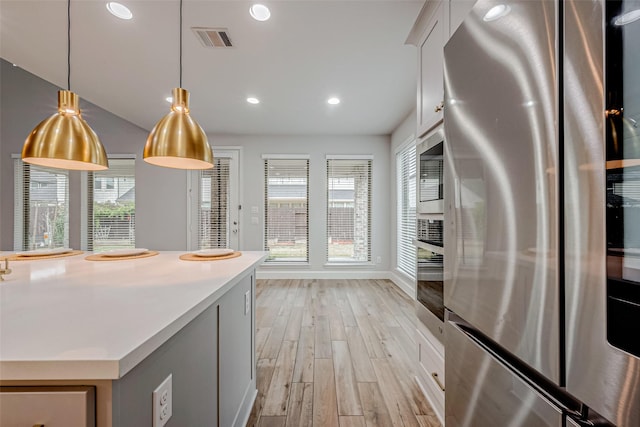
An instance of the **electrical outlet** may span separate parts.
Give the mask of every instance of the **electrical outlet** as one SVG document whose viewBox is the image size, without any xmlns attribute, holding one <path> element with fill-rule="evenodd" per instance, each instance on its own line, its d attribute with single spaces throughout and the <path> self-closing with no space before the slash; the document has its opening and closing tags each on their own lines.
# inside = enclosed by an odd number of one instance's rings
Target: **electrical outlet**
<svg viewBox="0 0 640 427">
<path fill-rule="evenodd" d="M 152 427 L 163 427 L 172 416 L 172 375 L 170 374 L 153 392 L 153 420 Z"/>
<path fill-rule="evenodd" d="M 376 264 L 380 264 L 381 262 L 381 257 L 379 256 L 377 256 L 376 260 Z"/>
<path fill-rule="evenodd" d="M 245 303 L 244 314 L 246 315 L 250 312 L 251 308 L 251 292 L 249 289 L 245 294 Z"/>
<path fill-rule="evenodd" d="M 255 225 L 258 225 L 259 223 L 259 218 L 254 216 L 255 217 L 251 217 L 251 223 Z"/>
<path fill-rule="evenodd" d="M 252 206 L 251 209 L 251 213 L 254 214 L 258 214 L 259 212 L 259 207 L 257 206 Z"/>
</svg>

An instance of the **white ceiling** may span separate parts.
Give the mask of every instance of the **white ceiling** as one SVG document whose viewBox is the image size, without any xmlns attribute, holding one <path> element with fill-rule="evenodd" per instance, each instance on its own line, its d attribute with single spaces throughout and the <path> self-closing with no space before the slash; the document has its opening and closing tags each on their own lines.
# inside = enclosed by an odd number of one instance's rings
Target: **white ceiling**
<svg viewBox="0 0 640 427">
<path fill-rule="evenodd" d="M 416 86 L 416 48 L 404 43 L 423 1 L 263 1 L 271 10 L 271 19 L 265 22 L 253 21 L 248 12 L 251 1 L 184 0 L 183 87 L 191 92 L 191 114 L 207 132 L 218 134 L 278 134 L 287 135 L 340 134 L 389 134 L 415 106 Z M 107 12 L 105 0 L 73 0 L 71 4 L 71 89 L 85 99 L 148 130 L 170 109 L 165 99 L 179 83 L 179 1 L 122 0 L 135 15 L 131 21 L 119 20 Z M 0 56 L 61 87 L 66 87 L 66 1 L 52 0 L 0 0 Z M 234 47 L 229 49 L 204 48 L 189 27 L 196 27 L 227 27 Z M 339 96 L 343 102 L 335 107 L 325 103 L 329 96 Z M 246 103 L 247 96 L 259 97 L 259 106 Z"/>
</svg>

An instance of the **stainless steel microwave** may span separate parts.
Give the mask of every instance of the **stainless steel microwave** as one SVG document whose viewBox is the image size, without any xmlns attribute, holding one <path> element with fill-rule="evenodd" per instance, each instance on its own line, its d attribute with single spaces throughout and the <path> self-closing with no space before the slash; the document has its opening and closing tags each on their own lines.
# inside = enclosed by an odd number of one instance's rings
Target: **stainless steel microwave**
<svg viewBox="0 0 640 427">
<path fill-rule="evenodd" d="M 417 201 L 417 212 L 425 214 L 442 214 L 444 211 L 443 188 L 443 171 L 444 163 L 443 154 L 444 132 L 441 127 L 428 136 L 426 139 L 417 146 L 417 165 L 418 185 L 416 193 Z"/>
</svg>

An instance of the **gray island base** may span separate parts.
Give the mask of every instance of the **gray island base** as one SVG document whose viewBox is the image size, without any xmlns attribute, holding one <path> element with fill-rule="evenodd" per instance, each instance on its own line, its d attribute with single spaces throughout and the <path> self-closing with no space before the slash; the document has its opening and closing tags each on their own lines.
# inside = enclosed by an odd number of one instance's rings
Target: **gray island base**
<svg viewBox="0 0 640 427">
<path fill-rule="evenodd" d="M 255 269 L 265 258 L 264 252 L 246 252 L 239 258 L 221 261 L 192 262 L 178 260 L 179 252 L 163 252 L 156 257 L 119 262 L 92 262 L 84 260 L 85 255 L 49 260 L 13 262 L 14 272 L 0 288 L 0 426 L 21 425 L 122 427 L 161 426 L 245 426 L 256 396 L 255 323 Z M 158 388 L 170 376 L 170 392 L 160 404 L 163 390 Z"/>
</svg>

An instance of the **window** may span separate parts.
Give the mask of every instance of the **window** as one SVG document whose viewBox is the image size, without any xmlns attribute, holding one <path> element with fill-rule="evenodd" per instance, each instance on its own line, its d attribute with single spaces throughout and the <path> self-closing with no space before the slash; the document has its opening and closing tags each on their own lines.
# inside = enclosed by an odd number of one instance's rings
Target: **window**
<svg viewBox="0 0 640 427">
<path fill-rule="evenodd" d="M 309 160 L 296 158 L 265 158 L 264 164 L 265 178 L 265 250 L 269 251 L 268 262 L 308 262 L 308 194 Z"/>
<path fill-rule="evenodd" d="M 14 166 L 14 250 L 30 250 L 42 248 L 69 247 L 69 224 L 68 215 L 69 209 L 68 192 L 68 170 L 46 168 L 25 163 L 19 158 L 15 158 Z"/>
<path fill-rule="evenodd" d="M 329 262 L 371 262 L 371 202 L 372 160 L 360 158 L 331 158 L 327 157 L 327 258 Z"/>
<path fill-rule="evenodd" d="M 120 248 L 135 248 L 135 158 L 109 158 L 109 170 L 87 173 L 88 184 L 87 189 L 87 250 L 98 252 Z"/>
<path fill-rule="evenodd" d="M 198 201 L 198 249 L 221 248 L 229 248 L 229 206 L 230 172 L 231 158 L 216 157 L 214 161 L 214 168 L 200 171 Z"/>
<path fill-rule="evenodd" d="M 398 269 L 412 278 L 415 278 L 416 258 L 416 249 L 412 242 L 416 234 L 416 151 L 415 142 L 407 146 L 396 154 L 397 193 L 398 197 L 397 204 L 397 257 L 396 261 Z"/>
</svg>

